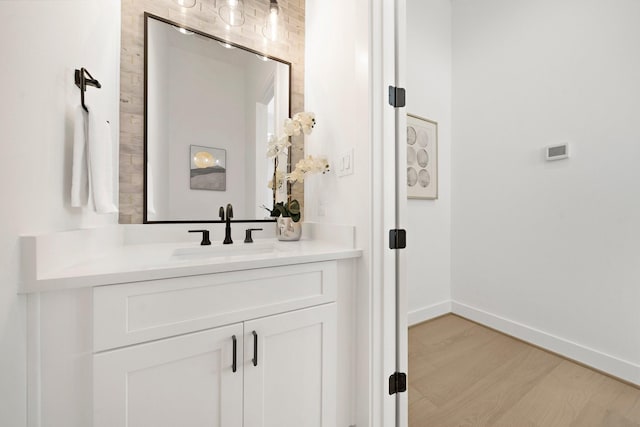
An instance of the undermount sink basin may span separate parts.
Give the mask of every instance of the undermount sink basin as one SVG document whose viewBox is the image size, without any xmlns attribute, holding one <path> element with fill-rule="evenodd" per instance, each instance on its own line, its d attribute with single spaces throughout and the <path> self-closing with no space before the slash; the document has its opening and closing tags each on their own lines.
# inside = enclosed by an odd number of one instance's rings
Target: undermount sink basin
<svg viewBox="0 0 640 427">
<path fill-rule="evenodd" d="M 208 246 L 200 246 L 174 249 L 172 256 L 179 258 L 209 258 L 218 257 L 241 256 L 272 253 L 277 251 L 276 242 L 250 243 L 248 244 L 240 243 L 228 245 L 219 244 L 215 244 Z"/>
</svg>

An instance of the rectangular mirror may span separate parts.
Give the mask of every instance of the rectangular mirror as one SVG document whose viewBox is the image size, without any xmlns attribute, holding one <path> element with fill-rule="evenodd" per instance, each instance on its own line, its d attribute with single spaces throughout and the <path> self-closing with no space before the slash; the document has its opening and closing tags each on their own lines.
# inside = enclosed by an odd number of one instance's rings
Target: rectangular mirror
<svg viewBox="0 0 640 427">
<path fill-rule="evenodd" d="M 272 220 L 262 206 L 273 207 L 275 193 L 267 186 L 274 174 L 274 161 L 266 158 L 269 134 L 275 134 L 278 125 L 290 116 L 290 63 L 273 58 L 149 14 L 145 14 L 145 149 L 144 222 L 218 222 L 218 207 L 232 203 L 234 210 L 234 221 Z"/>
</svg>

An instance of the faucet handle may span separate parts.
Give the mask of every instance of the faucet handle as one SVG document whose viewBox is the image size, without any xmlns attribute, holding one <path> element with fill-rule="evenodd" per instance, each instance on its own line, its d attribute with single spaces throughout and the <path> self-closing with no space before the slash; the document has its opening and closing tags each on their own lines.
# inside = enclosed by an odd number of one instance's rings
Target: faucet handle
<svg viewBox="0 0 640 427">
<path fill-rule="evenodd" d="M 210 233 L 209 230 L 203 229 L 201 230 L 190 230 L 187 232 L 191 233 L 195 233 L 199 232 L 202 233 L 202 240 L 200 244 L 201 245 L 211 245 L 210 237 Z"/>
<path fill-rule="evenodd" d="M 225 215 L 224 208 L 221 206 L 219 209 L 219 216 L 221 221 L 224 221 L 225 219 Z"/>
<path fill-rule="evenodd" d="M 248 228 L 250 229 L 246 229 L 246 231 L 244 243 L 253 243 L 252 235 L 252 231 L 261 231 L 264 229 L 260 228 Z"/>
<path fill-rule="evenodd" d="M 226 209 L 226 213 L 227 219 L 229 219 L 233 218 L 233 208 L 231 204 L 227 204 Z"/>
</svg>

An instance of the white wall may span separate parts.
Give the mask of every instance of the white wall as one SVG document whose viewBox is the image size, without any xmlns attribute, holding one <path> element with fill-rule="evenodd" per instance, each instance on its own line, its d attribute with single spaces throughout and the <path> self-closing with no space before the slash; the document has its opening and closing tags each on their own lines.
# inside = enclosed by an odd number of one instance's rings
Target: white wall
<svg viewBox="0 0 640 427">
<path fill-rule="evenodd" d="M 116 223 L 117 215 L 98 216 L 85 209 L 71 208 L 69 204 L 73 113 L 79 102 L 79 91 L 73 80 L 73 69 L 85 66 L 102 84 L 102 89 L 89 88 L 86 97 L 87 103 L 102 110 L 102 114 L 112 122 L 113 141 L 117 141 L 119 117 L 120 2 L 96 0 L 34 1 L 11 0 L 0 2 L 0 15 L 3 19 L 0 36 L 3 41 L 2 57 L 3 65 L 0 69 L 0 91 L 4 100 L 0 105 L 0 123 L 2 146 L 0 161 L 0 191 L 4 200 L 0 216 L 0 425 L 16 427 L 26 426 L 26 297 L 17 295 L 19 266 L 19 235 Z"/>
<path fill-rule="evenodd" d="M 245 91 L 245 70 L 240 66 L 224 63 L 200 54 L 189 52 L 175 47 L 171 52 L 169 95 L 171 106 L 169 110 L 172 119 L 169 126 L 170 154 L 171 161 L 170 174 L 170 201 L 168 217 L 175 220 L 193 218 L 195 214 L 203 218 L 218 219 L 218 207 L 231 203 L 238 219 L 245 215 L 245 146 Z M 226 191 L 190 190 L 189 145 L 198 145 L 226 150 Z M 218 108 L 218 102 L 226 106 L 223 111 Z M 216 103 L 207 102 L 214 98 Z M 224 84 L 209 84 L 223 82 Z"/>
<path fill-rule="evenodd" d="M 338 396 L 338 402 L 343 402 L 338 409 L 338 425 L 361 425 L 368 425 L 370 416 L 368 404 L 372 386 L 366 382 L 371 371 L 370 358 L 369 314 L 371 309 L 370 266 L 371 212 L 372 206 L 371 181 L 371 102 L 369 62 L 370 37 L 369 30 L 369 1 L 363 0 L 346 2 L 339 0 L 307 0 L 305 12 L 305 110 L 316 113 L 317 124 L 312 134 L 305 138 L 305 154 L 326 155 L 333 167 L 337 158 L 346 150 L 354 148 L 354 175 L 338 178 L 334 171 L 324 175 L 312 176 L 305 180 L 305 220 L 328 224 L 356 225 L 356 246 L 366 252 L 356 265 L 357 279 L 351 301 L 358 311 L 358 342 L 354 341 L 355 330 L 346 328 L 339 331 L 339 347 L 345 349 L 345 355 L 360 352 L 356 363 L 340 363 L 339 377 L 350 384 L 352 393 Z M 355 327 L 356 314 L 352 308 L 347 307 L 347 312 L 339 311 L 339 322 Z"/>
<path fill-rule="evenodd" d="M 453 298 L 462 312 L 504 329 L 510 326 L 515 333 L 639 384 L 640 380 L 640 288 L 637 283 L 640 276 L 640 200 L 638 186 L 640 179 L 640 129 L 637 116 L 640 109 L 640 25 L 640 3 L 634 0 L 539 0 L 486 1 L 458 0 L 453 1 L 453 94 L 454 142 L 452 246 Z M 543 146 L 568 140 L 572 150 L 571 159 L 549 163 L 543 161 Z"/>
<path fill-rule="evenodd" d="M 409 324 L 414 324 L 450 311 L 451 287 L 451 90 L 452 21 L 451 0 L 407 0 L 407 113 L 438 121 L 438 200 L 408 200 L 407 255 L 407 277 L 409 292 Z"/>
</svg>

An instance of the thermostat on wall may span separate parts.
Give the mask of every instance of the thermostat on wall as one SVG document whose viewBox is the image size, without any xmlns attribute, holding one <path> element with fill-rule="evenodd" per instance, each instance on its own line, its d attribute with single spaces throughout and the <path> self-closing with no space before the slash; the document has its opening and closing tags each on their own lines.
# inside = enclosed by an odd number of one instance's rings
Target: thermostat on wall
<svg viewBox="0 0 640 427">
<path fill-rule="evenodd" d="M 564 143 L 556 145 L 547 146 L 545 150 L 545 157 L 547 161 L 565 159 L 569 157 L 569 148 L 568 143 Z"/>
</svg>

